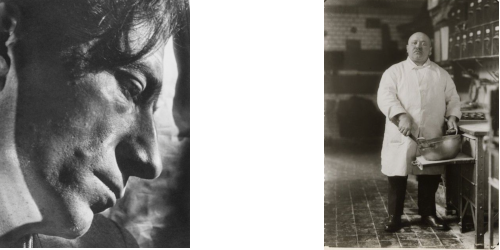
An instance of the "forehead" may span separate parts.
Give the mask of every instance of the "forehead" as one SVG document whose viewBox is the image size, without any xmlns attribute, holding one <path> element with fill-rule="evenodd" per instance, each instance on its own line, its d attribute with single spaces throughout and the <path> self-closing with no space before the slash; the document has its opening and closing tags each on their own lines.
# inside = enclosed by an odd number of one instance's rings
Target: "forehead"
<svg viewBox="0 0 500 250">
<path fill-rule="evenodd" d="M 156 85 L 161 85 L 163 77 L 164 47 L 163 45 L 161 48 L 152 52 L 139 60 L 126 65 L 119 68 L 127 69 L 131 69 L 140 71 L 143 74 L 149 79 L 154 81 Z"/>
<path fill-rule="evenodd" d="M 417 33 L 413 35 L 409 38 L 409 42 L 420 41 L 430 42 L 430 40 L 425 34 L 419 33 Z"/>
</svg>

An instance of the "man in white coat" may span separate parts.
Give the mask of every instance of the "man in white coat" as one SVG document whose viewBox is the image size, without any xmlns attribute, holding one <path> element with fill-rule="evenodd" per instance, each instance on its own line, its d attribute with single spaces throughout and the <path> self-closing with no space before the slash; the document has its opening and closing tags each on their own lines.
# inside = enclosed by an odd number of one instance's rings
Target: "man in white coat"
<svg viewBox="0 0 500 250">
<path fill-rule="evenodd" d="M 408 58 L 404 61 L 396 64 L 385 71 L 381 79 L 377 95 L 378 106 L 386 117 L 385 131 L 381 156 L 382 166 L 382 173 L 388 176 L 389 187 L 388 196 L 388 207 L 389 219 L 385 231 L 392 232 L 401 229 L 401 216 L 403 211 L 407 180 L 409 174 L 417 175 L 418 183 L 418 206 L 422 222 L 438 230 L 447 230 L 448 228 L 436 215 L 435 195 L 444 170 L 444 166 L 429 167 L 421 170 L 410 163 L 419 155 L 416 143 L 408 137 L 410 133 L 417 137 L 422 137 L 429 139 L 442 136 L 445 121 L 448 129 L 457 129 L 457 121 L 461 117 L 459 97 L 454 84 L 448 72 L 429 60 L 432 49 L 429 37 L 423 33 L 418 32 L 410 36 L 407 47 Z"/>
</svg>

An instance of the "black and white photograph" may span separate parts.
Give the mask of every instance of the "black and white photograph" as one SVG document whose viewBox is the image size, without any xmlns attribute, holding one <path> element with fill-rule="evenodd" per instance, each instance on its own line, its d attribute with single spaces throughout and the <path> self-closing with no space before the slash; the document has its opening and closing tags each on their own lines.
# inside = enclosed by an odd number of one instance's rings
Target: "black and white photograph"
<svg viewBox="0 0 500 250">
<path fill-rule="evenodd" d="M 324 0 L 324 248 L 409 248 L 498 249 L 498 185 L 498 96 L 499 77 L 498 50 L 498 0 Z"/>
<path fill-rule="evenodd" d="M 190 9 L 188 0 L 4 0 L 0 5 L 0 247 L 73 248 L 120 248 L 131 247 L 190 248 Z"/>
</svg>

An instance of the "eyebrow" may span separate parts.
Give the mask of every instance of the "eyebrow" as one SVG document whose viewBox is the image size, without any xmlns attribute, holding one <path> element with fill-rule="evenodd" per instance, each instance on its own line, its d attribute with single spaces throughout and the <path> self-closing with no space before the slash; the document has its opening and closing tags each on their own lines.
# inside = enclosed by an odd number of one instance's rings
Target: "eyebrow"
<svg viewBox="0 0 500 250">
<path fill-rule="evenodd" d="M 134 62 L 124 66 L 121 68 L 134 71 L 138 71 L 140 73 L 145 77 L 146 81 L 146 87 L 141 94 L 141 101 L 147 104 L 155 104 L 158 99 L 161 93 L 163 81 L 157 77 L 157 75 L 152 71 L 150 67 L 142 62 Z"/>
</svg>

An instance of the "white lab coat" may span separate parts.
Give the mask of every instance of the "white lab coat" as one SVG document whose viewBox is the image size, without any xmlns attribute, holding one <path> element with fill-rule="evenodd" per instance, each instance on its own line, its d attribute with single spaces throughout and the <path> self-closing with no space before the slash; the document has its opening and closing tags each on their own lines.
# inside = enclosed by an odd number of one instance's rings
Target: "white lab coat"
<svg viewBox="0 0 500 250">
<path fill-rule="evenodd" d="M 429 60 L 422 66 L 418 66 L 408 57 L 407 60 L 394 65 L 384 72 L 380 84 L 377 95 L 377 102 L 380 109 L 386 117 L 385 131 L 381 156 L 382 164 L 382 173 L 388 176 L 405 176 L 409 174 L 444 174 L 444 166 L 428 167 L 421 170 L 411 164 L 419 154 L 416 143 L 400 133 L 397 126 L 389 120 L 398 114 L 407 113 L 413 118 L 412 135 L 429 139 L 442 136 L 442 129 L 445 122 L 444 118 L 451 115 L 461 118 L 459 97 L 454 84 L 448 72 Z"/>
</svg>

